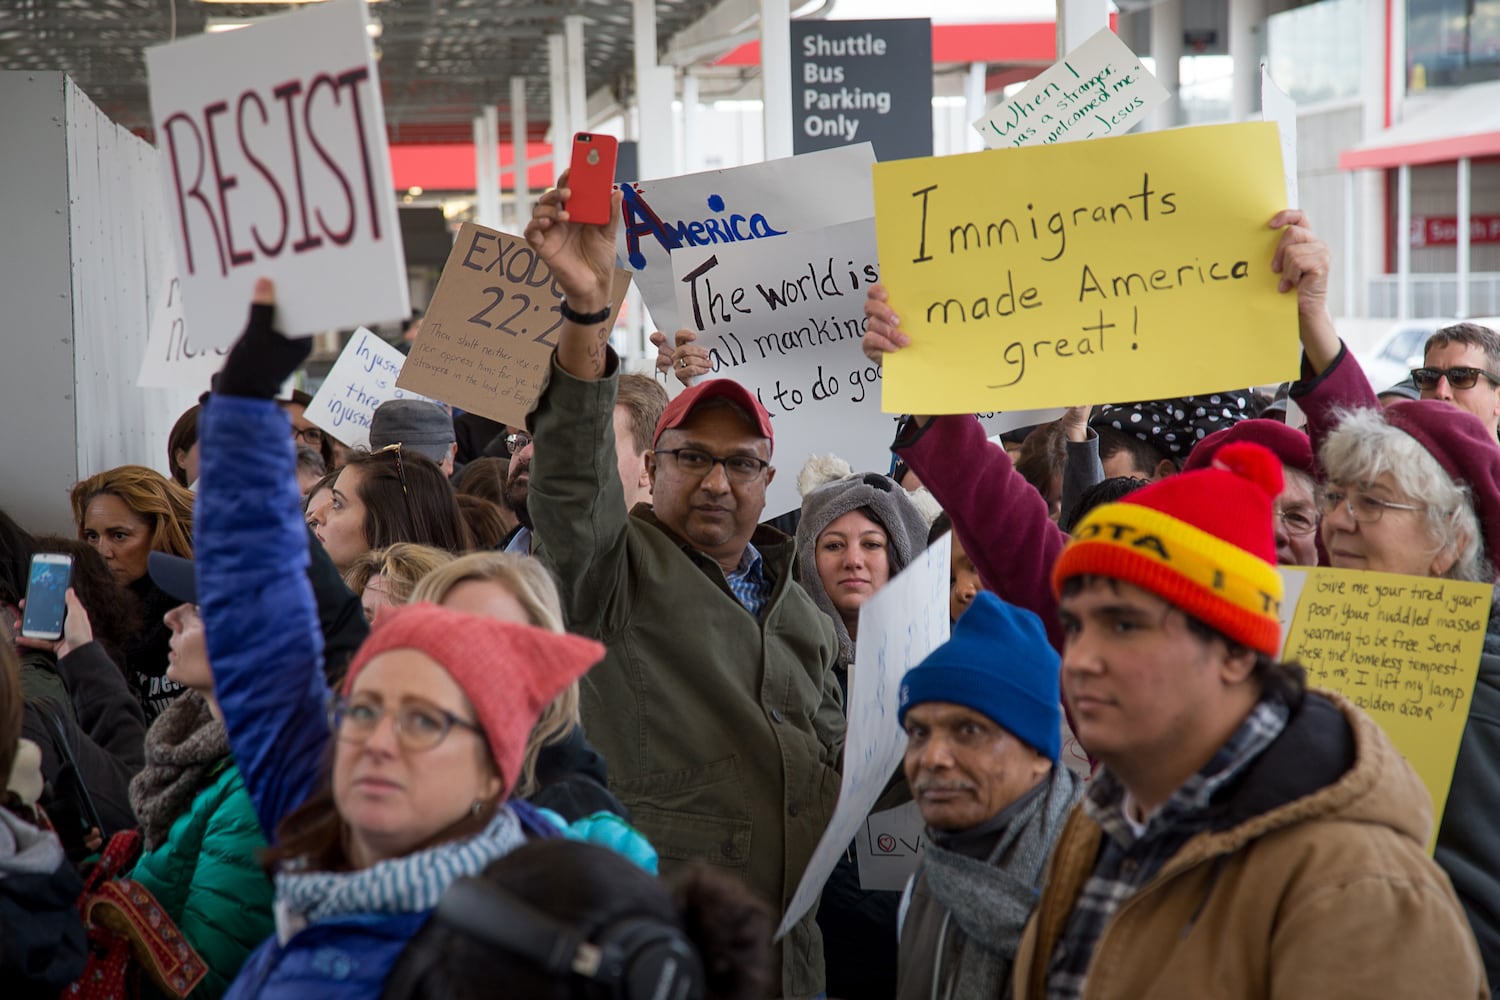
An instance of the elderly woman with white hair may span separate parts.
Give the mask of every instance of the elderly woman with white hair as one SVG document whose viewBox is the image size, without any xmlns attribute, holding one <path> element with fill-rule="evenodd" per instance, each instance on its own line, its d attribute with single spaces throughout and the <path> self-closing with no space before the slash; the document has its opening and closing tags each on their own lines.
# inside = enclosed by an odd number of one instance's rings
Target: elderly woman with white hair
<svg viewBox="0 0 1500 1000">
<path fill-rule="evenodd" d="M 1494 554 L 1500 551 L 1500 452 L 1477 417 L 1437 400 L 1398 402 L 1383 410 L 1367 408 L 1334 411 L 1318 453 L 1324 481 L 1320 497 L 1322 542 L 1334 567 L 1495 583 Z M 1492 828 L 1493 804 L 1500 799 L 1500 615 L 1492 610 L 1470 708 L 1434 855 L 1451 879 L 1477 937 L 1491 983 L 1500 982 L 1500 840 Z"/>
</svg>

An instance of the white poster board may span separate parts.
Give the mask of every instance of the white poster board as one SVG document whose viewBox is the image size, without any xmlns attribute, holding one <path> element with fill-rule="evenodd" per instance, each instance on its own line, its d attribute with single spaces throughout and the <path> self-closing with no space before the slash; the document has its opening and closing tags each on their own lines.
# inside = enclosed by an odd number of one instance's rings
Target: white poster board
<svg viewBox="0 0 1500 1000">
<path fill-rule="evenodd" d="M 369 448 L 369 429 L 376 408 L 390 399 L 410 399 L 427 400 L 428 397 L 397 387 L 396 382 L 406 359 L 401 352 L 367 329 L 359 328 L 348 342 L 305 411 L 305 417 L 349 448 Z"/>
<path fill-rule="evenodd" d="M 1022 91 L 973 124 L 990 149 L 1050 144 L 1066 141 L 1122 135 L 1170 97 L 1166 89 L 1143 66 L 1137 57 L 1111 29 L 1104 27 L 1032 81 Z"/>
<path fill-rule="evenodd" d="M 901 891 L 918 866 L 926 848 L 926 828 L 918 804 L 909 802 L 898 807 L 871 814 L 855 841 L 861 888 L 867 891 Z"/>
<path fill-rule="evenodd" d="M 163 262 L 161 286 L 150 296 L 147 343 L 135 385 L 144 388 L 183 388 L 201 392 L 210 390 L 212 377 L 221 368 L 229 350 L 228 346 L 204 347 L 189 338 L 182 304 L 181 283 L 175 272 L 175 263 L 166 258 Z"/>
<path fill-rule="evenodd" d="M 697 345 L 708 349 L 713 377 L 729 377 L 752 391 L 771 415 L 775 435 L 774 460 L 781 471 L 767 489 L 767 516 L 779 515 L 800 507 L 796 476 L 809 456 L 831 452 L 846 460 L 856 472 L 887 472 L 894 422 L 880 411 L 880 367 L 862 354 L 865 289 L 878 281 L 873 220 L 868 219 L 763 241 L 677 250 L 671 256 L 679 312 L 685 327 L 698 331 Z"/>
<path fill-rule="evenodd" d="M 1274 82 L 1266 65 L 1262 63 L 1260 69 L 1263 120 L 1273 122 L 1278 126 L 1287 194 L 1286 208 L 1298 208 L 1299 198 L 1297 164 L 1297 109 L 1294 100 Z"/>
<path fill-rule="evenodd" d="M 951 542 L 951 533 L 940 538 L 860 608 L 856 661 L 850 672 L 846 736 L 840 793 L 835 812 L 812 856 L 777 933 L 778 940 L 813 906 L 838 860 L 867 822 L 871 810 L 903 759 L 907 738 L 897 719 L 900 681 L 903 675 L 949 638 L 948 606 Z"/>
<path fill-rule="evenodd" d="M 720 248 L 748 240 L 759 240 L 873 217 L 872 167 L 875 155 L 869 142 L 756 164 L 624 185 L 623 219 L 616 242 L 619 265 L 633 271 L 655 328 L 671 334 L 685 326 L 689 317 L 679 312 L 669 254 L 684 247 Z"/>
<path fill-rule="evenodd" d="M 390 170 L 380 89 L 361 0 L 336 1 L 264 19 L 237 31 L 197 35 L 146 50 L 153 118 L 160 153 L 167 224 L 173 233 L 188 329 L 202 348 L 229 346 L 242 330 L 255 279 L 265 275 L 277 283 L 277 323 L 286 335 L 302 336 L 333 328 L 403 319 L 409 316 L 408 282 Z"/>
</svg>

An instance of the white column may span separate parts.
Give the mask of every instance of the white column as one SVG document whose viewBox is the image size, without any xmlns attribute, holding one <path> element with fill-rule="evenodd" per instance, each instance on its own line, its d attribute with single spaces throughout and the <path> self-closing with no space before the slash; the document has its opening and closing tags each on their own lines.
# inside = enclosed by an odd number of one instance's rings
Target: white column
<svg viewBox="0 0 1500 1000">
<path fill-rule="evenodd" d="M 1344 198 L 1343 241 L 1345 260 L 1341 267 L 1344 299 L 1339 315 L 1352 317 L 1367 315 L 1367 310 L 1359 295 L 1358 280 L 1361 268 L 1357 241 L 1358 171 L 1344 171 L 1343 176 Z"/>
<path fill-rule="evenodd" d="M 571 138 L 574 131 L 569 118 L 565 45 L 563 34 L 555 34 L 548 37 L 550 116 L 550 126 L 552 146 L 553 184 L 567 167 L 571 153 Z"/>
<path fill-rule="evenodd" d="M 1398 169 L 1397 271 L 1398 277 L 1398 319 L 1410 318 L 1411 223 L 1410 187 L 1410 166 L 1403 164 Z"/>
<path fill-rule="evenodd" d="M 698 131 L 699 80 L 690 66 L 683 71 L 681 91 L 682 125 L 681 159 L 677 165 L 679 173 L 692 173 L 701 169 L 697 147 Z"/>
<path fill-rule="evenodd" d="M 640 178 L 657 178 L 673 175 L 678 157 L 675 114 L 672 107 L 676 89 L 676 71 L 672 68 L 657 65 L 657 38 L 655 0 L 634 0 L 634 29 L 636 100 L 638 115 L 638 157 Z"/>
<path fill-rule="evenodd" d="M 1456 315 L 1458 319 L 1467 319 L 1471 311 L 1469 299 L 1469 280 L 1471 261 L 1470 253 L 1471 233 L 1471 163 L 1468 157 L 1458 159 L 1457 170 L 1457 292 Z"/>
<path fill-rule="evenodd" d="M 766 161 L 791 156 L 793 152 L 793 139 L 790 20 L 790 0 L 760 0 L 761 62 L 761 77 L 763 94 L 764 154 Z"/>
<path fill-rule="evenodd" d="M 500 225 L 500 195 L 497 134 L 498 126 L 498 110 L 493 104 L 484 108 L 482 114 L 474 119 L 473 129 L 476 164 L 476 188 L 475 221 L 484 226 L 497 229 Z"/>
<path fill-rule="evenodd" d="M 965 83 L 965 149 L 970 152 L 981 151 L 984 147 L 983 138 L 978 131 L 970 126 L 984 117 L 987 110 L 987 78 L 988 64 L 979 62 L 970 63 Z"/>
<path fill-rule="evenodd" d="M 579 15 L 570 15 L 564 18 L 565 60 L 567 76 L 568 118 L 572 133 L 587 129 L 587 102 L 585 86 L 585 75 L 584 38 L 583 34 L 584 18 Z M 568 141 L 571 145 L 571 133 Z"/>
<path fill-rule="evenodd" d="M 1061 58 L 1103 28 L 1108 26 L 1108 0 L 1056 0 L 1057 57 Z"/>
<path fill-rule="evenodd" d="M 1183 45 L 1182 0 L 1162 0 L 1150 9 L 1150 52 L 1155 64 L 1155 76 L 1171 97 L 1151 115 L 1150 126 L 1153 130 L 1170 129 L 1179 123 L 1180 103 L 1178 96 L 1180 84 L 1180 63 Z"/>
<path fill-rule="evenodd" d="M 1228 50 L 1232 63 L 1231 120 L 1237 122 L 1247 121 L 1259 106 L 1259 64 L 1262 52 L 1260 42 L 1265 29 L 1266 9 L 1265 0 L 1229 0 L 1228 21 Z"/>
<path fill-rule="evenodd" d="M 529 221 L 531 212 L 528 172 L 530 164 L 528 158 L 528 128 L 526 98 L 526 77 L 513 75 L 510 79 L 510 90 L 513 179 L 513 201 L 516 218 L 520 227 L 524 227 Z"/>
</svg>

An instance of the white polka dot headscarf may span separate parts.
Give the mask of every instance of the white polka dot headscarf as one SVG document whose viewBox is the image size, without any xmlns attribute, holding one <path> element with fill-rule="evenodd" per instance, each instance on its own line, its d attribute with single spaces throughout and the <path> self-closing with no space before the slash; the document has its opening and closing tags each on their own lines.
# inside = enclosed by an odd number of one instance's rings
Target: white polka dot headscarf
<svg viewBox="0 0 1500 1000">
<path fill-rule="evenodd" d="M 1213 394 L 1102 406 L 1090 422 L 1094 428 L 1107 427 L 1135 436 L 1174 458 L 1184 458 L 1199 441 L 1211 434 L 1255 415 L 1249 391 L 1230 391 Z"/>
</svg>

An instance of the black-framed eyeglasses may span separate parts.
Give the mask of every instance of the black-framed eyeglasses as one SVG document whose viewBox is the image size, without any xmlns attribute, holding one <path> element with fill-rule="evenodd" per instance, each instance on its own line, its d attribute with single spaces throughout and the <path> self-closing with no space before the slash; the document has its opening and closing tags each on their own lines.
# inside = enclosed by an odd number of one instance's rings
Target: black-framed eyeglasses
<svg viewBox="0 0 1500 1000">
<path fill-rule="evenodd" d="M 335 697 L 329 708 L 329 724 L 336 737 L 352 743 L 362 743 L 368 740 L 386 715 L 391 714 L 397 739 L 403 748 L 417 752 L 431 750 L 442 742 L 454 727 L 466 729 L 483 737 L 484 733 L 481 727 L 438 707 L 419 703 L 407 703 L 390 710 L 373 697 Z"/>
<path fill-rule="evenodd" d="M 715 465 L 723 464 L 728 479 L 739 484 L 750 484 L 759 479 L 770 466 L 769 462 L 754 456 L 735 455 L 719 458 L 697 448 L 678 448 L 674 449 L 656 449 L 655 455 L 671 455 L 681 471 L 695 477 L 707 477 Z"/>
<path fill-rule="evenodd" d="M 1441 378 L 1446 378 L 1452 388 L 1456 390 L 1465 390 L 1474 387 L 1481 375 L 1493 385 L 1500 386 L 1500 376 L 1483 369 L 1474 367 L 1433 368 L 1429 367 L 1411 369 L 1411 377 L 1419 390 L 1430 391 L 1436 388 Z"/>
<path fill-rule="evenodd" d="M 293 428 L 293 438 L 313 448 L 320 448 L 324 440 L 324 435 L 322 430 L 316 427 L 308 427 L 300 429 Z"/>
<path fill-rule="evenodd" d="M 1346 492 L 1336 489 L 1324 489 L 1319 498 L 1319 507 L 1324 517 L 1328 517 L 1341 506 L 1345 506 L 1351 518 L 1358 523 L 1373 523 L 1379 521 L 1386 510 L 1418 511 L 1425 509 L 1419 505 L 1404 504 L 1385 500 L 1361 491 Z"/>
<path fill-rule="evenodd" d="M 410 494 L 407 479 L 405 475 L 402 453 L 403 442 L 397 442 L 377 450 L 374 454 L 378 455 L 393 452 L 399 484 L 403 494 L 403 500 L 411 525 L 415 530 L 415 520 L 411 505 Z"/>
<path fill-rule="evenodd" d="M 522 432 L 512 432 L 505 435 L 504 440 L 507 448 L 510 454 L 514 454 L 522 450 L 530 444 L 533 439 L 529 434 Z"/>
<path fill-rule="evenodd" d="M 1300 509 L 1285 510 L 1278 507 L 1273 509 L 1273 514 L 1280 522 L 1289 535 L 1302 536 L 1310 534 L 1317 530 L 1318 524 L 1316 513 Z"/>
</svg>

